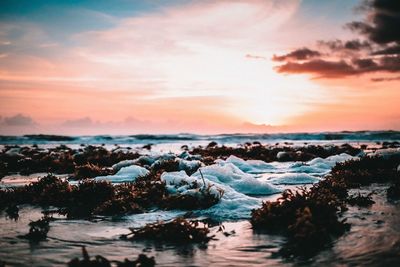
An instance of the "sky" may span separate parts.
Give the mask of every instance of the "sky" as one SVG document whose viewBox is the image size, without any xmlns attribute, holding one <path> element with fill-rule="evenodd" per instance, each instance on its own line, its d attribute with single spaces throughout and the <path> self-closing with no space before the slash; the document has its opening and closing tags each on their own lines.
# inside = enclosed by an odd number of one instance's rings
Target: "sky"
<svg viewBox="0 0 400 267">
<path fill-rule="evenodd" d="M 33 133 L 64 134 L 124 134 L 147 133 L 203 133 L 340 131 L 345 130 L 400 130 L 400 2 L 387 0 L 330 0 L 256 0 L 172 1 L 150 0 L 36 1 L 2 0 L 0 4 L 0 135 L 15 135 Z"/>
</svg>

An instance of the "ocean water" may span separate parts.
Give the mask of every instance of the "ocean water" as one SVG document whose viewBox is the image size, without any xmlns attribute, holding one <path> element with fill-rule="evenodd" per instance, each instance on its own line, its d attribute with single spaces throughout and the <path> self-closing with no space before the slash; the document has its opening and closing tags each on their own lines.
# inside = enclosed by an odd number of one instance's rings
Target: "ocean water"
<svg viewBox="0 0 400 267">
<path fill-rule="evenodd" d="M 119 236 L 129 232 L 128 227 L 137 227 L 161 220 L 168 220 L 184 215 L 185 211 L 165 211 L 155 210 L 147 213 L 114 218 L 106 217 L 98 221 L 68 220 L 61 217 L 52 223 L 47 241 L 37 244 L 33 244 L 17 237 L 28 232 L 28 223 L 41 217 L 39 208 L 30 206 L 22 207 L 19 221 L 8 220 L 4 215 L 0 216 L 0 259 L 14 266 L 63 266 L 72 258 L 81 256 L 81 246 L 85 245 L 92 256 L 100 254 L 112 260 L 133 259 L 140 253 L 145 253 L 156 258 L 157 266 L 288 266 L 303 264 L 315 266 L 376 266 L 388 264 L 399 263 L 400 249 L 400 203 L 388 203 L 385 196 L 385 188 L 377 184 L 360 190 L 374 190 L 376 204 L 367 209 L 351 208 L 345 215 L 355 226 L 346 234 L 335 241 L 331 248 L 327 248 L 311 259 L 288 261 L 275 255 L 285 242 L 285 237 L 255 233 L 251 228 L 249 221 L 251 210 L 260 207 L 263 200 L 276 200 L 284 189 L 295 189 L 299 186 L 310 186 L 324 178 L 336 163 L 358 157 L 342 154 L 325 158 L 316 158 L 306 162 L 265 162 L 258 160 L 245 160 L 231 155 L 225 160 L 217 160 L 213 165 L 201 167 L 205 183 L 216 189 L 221 189 L 225 192 L 220 202 L 208 209 L 194 211 L 192 215 L 197 218 L 211 218 L 224 225 L 225 231 L 231 233 L 228 237 L 218 232 L 218 225 L 210 230 L 217 236 L 206 247 L 197 245 L 183 246 L 145 242 L 131 242 L 119 240 Z M 88 144 L 104 145 L 110 148 L 116 146 L 133 149 L 155 161 L 173 157 L 180 161 L 183 171 L 166 173 L 161 176 L 171 191 L 177 190 L 181 193 L 192 193 L 186 188 L 178 187 L 181 181 L 202 181 L 199 171 L 189 176 L 183 170 L 197 163 L 183 159 L 181 146 L 186 144 L 190 147 L 207 144 L 212 141 L 226 145 L 237 146 L 246 142 L 258 141 L 264 144 L 282 144 L 294 146 L 309 144 L 327 145 L 349 143 L 357 146 L 365 144 L 369 147 L 380 147 L 380 143 L 400 140 L 400 132 L 383 131 L 378 132 L 301 133 L 295 134 L 279 134 L 194 135 L 190 134 L 168 135 L 96 136 L 6 136 L 0 137 L 0 145 L 38 145 L 45 148 L 65 144 L 72 147 Z M 108 180 L 114 183 L 132 180 L 143 174 L 146 170 L 134 165 L 118 164 L 118 174 L 95 178 Z M 35 180 L 44 174 L 36 174 L 28 176 L 14 175 L 5 177 L 0 181 L 0 186 L 19 186 Z M 154 144 L 151 152 L 141 147 L 148 143 Z M 385 214 L 385 222 L 381 222 Z"/>
<path fill-rule="evenodd" d="M 367 141 L 396 141 L 400 140 L 400 131 L 358 131 L 354 132 L 346 131 L 341 132 L 327 132 L 305 133 L 286 133 L 264 134 L 230 134 L 208 135 L 186 134 L 188 133 L 161 135 L 140 134 L 134 135 L 105 135 L 81 136 L 36 135 L 10 136 L 0 136 L 0 144 L 57 144 L 150 144 L 172 143 L 189 144 L 194 144 L 214 141 L 223 144 L 238 144 L 248 142 L 259 141 L 263 143 L 290 142 L 299 143 L 311 141 L 316 142 L 320 141 L 324 142 L 335 141 L 360 142 Z"/>
</svg>

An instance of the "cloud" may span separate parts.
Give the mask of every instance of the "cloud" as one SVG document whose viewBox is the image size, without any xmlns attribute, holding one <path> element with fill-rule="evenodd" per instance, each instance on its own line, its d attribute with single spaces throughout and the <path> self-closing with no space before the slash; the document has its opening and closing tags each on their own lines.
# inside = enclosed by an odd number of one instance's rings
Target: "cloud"
<svg viewBox="0 0 400 267">
<path fill-rule="evenodd" d="M 396 81 L 400 80 L 400 76 L 396 77 L 391 77 L 387 78 L 383 77 L 379 78 L 372 78 L 371 81 L 376 82 L 392 81 Z"/>
<path fill-rule="evenodd" d="M 393 45 L 380 50 L 378 50 L 372 53 L 372 55 L 393 55 L 400 54 L 400 45 Z"/>
<path fill-rule="evenodd" d="M 354 67 L 348 64 L 344 61 L 333 61 L 317 60 L 313 60 L 309 61 L 303 63 L 289 62 L 283 65 L 277 67 L 276 70 L 280 73 L 294 73 L 292 74 L 308 73 L 315 74 L 321 77 L 341 77 L 357 73 Z"/>
<path fill-rule="evenodd" d="M 374 0 L 372 1 L 368 1 L 365 3 L 366 7 L 370 12 L 369 21 L 363 22 L 356 21 L 348 24 L 349 28 L 362 34 L 365 35 L 372 41 L 379 44 L 387 44 L 393 42 L 400 42 L 400 2 L 391 0 Z"/>
<path fill-rule="evenodd" d="M 38 124 L 31 118 L 31 117 L 20 114 L 17 114 L 17 115 L 6 117 L 3 119 L 2 124 L 6 125 L 7 126 L 34 126 Z"/>
<path fill-rule="evenodd" d="M 393 73 L 400 72 L 400 2 L 396 1 L 382 0 L 371 0 L 364 3 L 363 10 L 367 10 L 366 21 L 356 21 L 346 24 L 347 27 L 356 32 L 361 34 L 364 39 L 341 40 L 339 39 L 327 41 L 323 40 L 316 42 L 321 50 L 315 50 L 306 47 L 298 49 L 281 56 L 274 55 L 273 60 L 285 63 L 275 68 L 279 73 L 298 74 L 311 74 L 321 78 L 339 78 L 354 75 L 360 75 L 375 72 L 382 72 Z M 328 54 L 322 52 L 324 48 L 328 48 L 329 52 Z M 387 81 L 391 78 L 386 78 L 378 81 Z M 318 60 L 314 59 L 318 56 Z"/>
<path fill-rule="evenodd" d="M 245 57 L 249 59 L 256 59 L 267 60 L 267 58 L 263 56 L 254 55 L 250 54 L 246 54 L 246 55 Z"/>
<path fill-rule="evenodd" d="M 93 121 L 89 117 L 86 117 L 82 118 L 74 119 L 70 120 L 66 120 L 66 121 L 62 123 L 62 126 L 71 127 L 89 127 L 93 125 Z"/>
<path fill-rule="evenodd" d="M 328 47 L 331 51 L 332 52 L 341 52 L 344 50 L 353 51 L 357 51 L 365 49 L 371 49 L 371 43 L 365 40 L 354 39 L 352 40 L 344 41 L 337 39 L 335 40 L 326 41 L 322 40 L 318 41 L 318 45 L 324 47 Z"/>
<path fill-rule="evenodd" d="M 276 67 L 276 69 L 279 73 L 298 74 L 307 73 L 316 75 L 319 78 L 338 78 L 353 75 L 358 75 L 375 72 L 400 72 L 400 57 L 387 56 L 379 59 L 378 63 L 374 60 L 370 58 L 353 59 L 350 63 L 344 60 L 335 61 L 321 60 L 322 59 L 308 61 L 300 63 L 296 62 L 288 62 L 283 65 Z"/>
<path fill-rule="evenodd" d="M 272 59 L 274 61 L 278 61 L 297 60 L 305 60 L 321 56 L 321 53 L 317 51 L 312 50 L 307 48 L 302 48 L 291 52 L 285 55 L 280 56 L 274 55 Z"/>
<path fill-rule="evenodd" d="M 369 58 L 364 59 L 360 58 L 362 59 L 353 59 L 353 64 L 358 67 L 358 69 L 365 71 L 368 69 L 373 69 L 378 67 L 378 65 L 374 60 Z"/>
</svg>

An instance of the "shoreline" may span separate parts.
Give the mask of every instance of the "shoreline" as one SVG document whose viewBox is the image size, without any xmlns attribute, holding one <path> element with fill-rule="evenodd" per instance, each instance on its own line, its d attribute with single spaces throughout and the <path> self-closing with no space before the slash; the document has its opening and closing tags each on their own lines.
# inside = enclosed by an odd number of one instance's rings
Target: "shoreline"
<svg viewBox="0 0 400 267">
<path fill-rule="evenodd" d="M 373 204 L 364 208 L 348 205 L 348 210 L 343 213 L 352 226 L 349 231 L 340 237 L 329 242 L 331 246 L 306 259 L 295 258 L 288 261 L 286 257 L 277 256 L 277 254 L 286 241 L 285 235 L 258 234 L 251 229 L 251 225 L 247 220 L 237 219 L 232 221 L 228 220 L 222 220 L 222 224 L 225 225 L 225 230 L 218 234 L 219 240 L 210 240 L 206 248 L 195 248 L 189 253 L 192 261 L 193 265 L 214 264 L 217 266 L 222 266 L 232 260 L 229 255 L 233 250 L 233 257 L 239 257 L 237 262 L 239 267 L 242 262 L 245 267 L 245 258 L 248 259 L 248 255 L 252 255 L 254 265 L 262 265 L 267 263 L 271 264 L 288 265 L 298 264 L 305 261 L 310 265 L 326 264 L 333 260 L 340 260 L 341 264 L 362 263 L 365 265 L 372 265 L 377 264 L 378 257 L 384 254 L 390 255 L 384 259 L 390 263 L 395 262 L 400 250 L 400 240 L 395 239 L 394 233 L 400 229 L 396 228 L 400 219 L 400 214 L 397 212 L 399 205 L 398 201 L 389 201 L 386 197 L 386 192 L 388 185 L 376 184 L 370 184 L 354 189 L 350 187 L 349 192 L 353 196 L 360 192 L 364 195 L 372 191 L 376 191 L 372 196 Z M 157 266 L 168 266 L 171 262 L 167 259 L 174 259 L 177 266 L 182 266 L 182 260 L 186 258 L 177 252 L 180 246 L 172 245 L 167 245 L 168 249 L 157 249 L 157 245 L 146 242 L 133 243 L 127 242 L 117 241 L 117 235 L 115 229 L 122 229 L 121 224 L 126 225 L 125 232 L 132 223 L 130 216 L 135 221 L 138 215 L 130 215 L 124 219 L 124 217 L 118 218 L 109 217 L 96 222 L 81 220 L 68 220 L 60 218 L 53 222 L 50 222 L 50 228 L 49 235 L 45 241 L 41 241 L 36 249 L 40 250 L 43 245 L 48 254 L 46 257 L 57 257 L 57 253 L 62 253 L 63 265 L 74 257 L 81 257 L 81 253 L 79 245 L 73 246 L 66 244 L 80 244 L 88 244 L 87 249 L 91 255 L 103 255 L 115 260 L 122 260 L 128 256 L 123 256 L 121 251 L 116 257 L 115 252 L 108 251 L 108 254 L 100 249 L 104 245 L 116 243 L 120 246 L 125 247 L 127 251 L 135 247 L 141 247 L 149 252 L 149 256 L 155 256 Z M 217 150 L 213 144 L 197 150 L 194 149 L 189 151 L 189 155 L 195 155 L 194 151 L 199 152 L 203 164 L 206 163 L 202 168 L 207 168 L 207 166 L 213 166 L 215 159 L 219 159 L 230 160 L 226 155 L 241 155 L 245 160 L 239 164 L 250 163 L 257 165 L 252 165 L 260 167 L 260 162 L 251 157 L 243 153 L 243 147 L 239 147 L 235 149 L 224 148 L 223 150 Z M 5 219 L 3 211 L 0 221 L 3 226 L 11 232 L 18 233 L 26 232 L 26 221 L 35 217 L 39 210 L 25 205 L 18 205 L 20 208 L 20 217 L 19 221 L 14 222 L 9 219 Z M 111 233 L 107 237 L 103 237 L 98 240 L 98 236 L 90 242 L 93 237 L 86 236 L 90 241 L 79 241 L 70 240 L 65 242 L 57 236 L 62 236 L 64 231 L 70 231 L 75 228 L 80 233 L 79 229 L 85 225 L 90 225 L 94 233 Z M 390 243 L 391 245 L 374 252 L 373 248 L 378 245 L 380 241 L 369 243 L 357 239 L 361 232 L 366 237 L 362 240 L 369 238 L 377 238 L 373 231 L 377 231 L 385 236 L 386 241 Z M 283 166 L 296 160 L 300 159 L 313 161 L 315 157 L 306 159 L 304 154 L 299 158 L 299 153 L 290 154 L 292 150 L 288 150 L 286 156 L 281 158 L 276 164 Z M 24 247 L 24 242 L 11 236 L 5 237 L 6 230 L 4 230 L 1 236 L 1 243 L 8 242 L 12 242 L 20 246 Z M 167 212 L 159 217 L 152 218 L 162 218 L 167 221 L 175 217 L 184 215 L 187 212 L 177 213 L 171 213 Z M 179 168 L 179 164 L 175 165 L 170 163 L 158 166 L 159 171 L 172 170 Z M 346 252 L 346 247 L 350 247 L 350 244 L 356 244 L 362 248 L 358 253 L 354 251 L 354 255 L 350 253 Z M 22 249 L 20 254 L 16 255 L 15 260 L 19 259 L 22 255 L 37 258 L 32 254 L 25 254 Z M 274 150 L 270 147 L 266 147 L 265 150 L 273 150 L 275 155 L 275 160 L 278 159 L 276 155 L 283 151 Z M 216 260 L 218 253 L 225 254 L 226 260 Z M 238 242 L 236 247 L 228 249 L 227 245 L 233 241 Z M 262 199 L 272 201 L 276 200 L 275 195 L 271 195 L 271 197 L 262 197 Z M 261 150 L 262 153 L 254 154 L 266 160 L 266 154 Z M 217 231 L 217 226 L 210 226 L 211 233 Z M 243 248 L 239 243 L 247 242 L 248 249 Z M 53 260 L 51 264 L 62 265 L 61 261 Z M 2 257 L 11 252 L 0 251 Z M 341 165 L 337 164 L 333 169 L 340 170 Z M 370 253 L 369 257 L 360 257 L 366 253 Z M 339 150 L 331 152 L 335 156 Z M 248 168 L 244 165 L 237 165 L 243 168 Z M 303 150 L 303 154 L 311 152 Z M 339 251 L 339 255 L 335 255 L 335 251 Z M 194 256 L 201 253 L 202 257 Z M 251 146 L 260 146 L 257 144 L 251 144 Z M 212 157 L 213 161 L 206 159 Z M 250 152 L 254 148 L 248 148 Z M 260 147 L 256 150 L 260 153 Z M 325 154 L 326 157 L 329 158 L 329 154 Z M 189 161 L 193 161 L 197 159 L 189 159 Z M 108 225 L 105 229 L 102 225 Z M 97 244 L 94 248 L 91 244 Z M 147 215 L 152 216 L 150 211 Z M 349 152 L 349 147 L 345 147 Z M 30 253 L 35 253 L 35 249 Z M 267 160 L 265 163 L 272 162 Z M 340 257 L 335 259 L 331 257 Z M 296 187 L 294 184 L 291 188 Z M 269 165 L 261 165 L 265 167 Z M 192 219 L 196 219 L 195 215 Z M 271 245 L 271 237 L 273 241 Z M 64 253 L 70 256 L 67 257 Z"/>
</svg>

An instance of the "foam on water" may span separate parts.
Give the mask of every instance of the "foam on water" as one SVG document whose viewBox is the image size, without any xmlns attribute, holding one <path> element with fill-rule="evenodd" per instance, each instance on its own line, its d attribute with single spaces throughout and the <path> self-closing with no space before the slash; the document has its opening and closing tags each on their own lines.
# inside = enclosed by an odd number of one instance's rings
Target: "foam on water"
<svg viewBox="0 0 400 267">
<path fill-rule="evenodd" d="M 341 154 L 328 157 L 324 159 L 322 158 L 316 158 L 311 160 L 307 162 L 307 165 L 311 166 L 315 168 L 329 170 L 333 167 L 336 163 L 345 161 L 358 158 L 359 157 L 354 157 L 345 153 L 341 153 Z"/>
<path fill-rule="evenodd" d="M 216 216 L 222 219 L 229 219 L 248 218 L 252 209 L 260 205 L 261 199 L 253 196 L 258 195 L 264 196 L 278 193 L 285 189 L 285 185 L 313 184 L 321 180 L 324 175 L 328 173 L 336 163 L 357 158 L 344 153 L 324 158 L 316 158 L 307 162 L 277 162 L 269 163 L 259 160 L 244 160 L 233 155 L 224 160 L 217 160 L 215 164 L 204 167 L 199 160 L 185 160 L 193 157 L 186 152 L 178 156 L 171 153 L 150 153 L 150 155 L 143 155 L 138 159 L 125 161 L 115 164 L 112 168 L 120 170 L 114 175 L 96 177 L 96 180 L 108 180 L 114 183 L 133 181 L 138 177 L 150 173 L 147 169 L 133 164 L 140 162 L 147 162 L 153 165 L 165 160 L 175 160 L 179 162 L 179 172 L 164 172 L 160 178 L 166 182 L 167 190 L 172 194 L 188 194 L 196 196 L 201 193 L 199 188 L 195 189 L 189 187 L 194 181 L 203 186 L 203 177 L 207 187 L 211 185 L 210 192 L 219 195 L 219 188 L 224 191 L 221 201 L 211 208 L 196 212 L 202 215 Z M 189 177 L 184 170 L 192 170 L 201 166 L 201 174 L 199 170 Z"/>
<path fill-rule="evenodd" d="M 219 203 L 207 209 L 195 211 L 200 215 L 211 216 L 209 217 L 227 220 L 236 219 L 249 218 L 251 209 L 258 208 L 262 200 L 257 198 L 246 195 L 237 191 L 225 183 L 221 182 L 220 183 L 209 179 L 205 175 L 204 179 L 206 186 L 211 185 L 211 192 L 217 195 L 219 195 L 218 189 L 222 189 L 224 192 Z M 162 174 L 161 179 L 167 183 L 167 187 L 170 192 L 174 193 L 178 192 L 182 194 L 193 194 L 193 189 L 188 189 L 187 186 L 182 186 L 182 181 L 186 182 L 190 184 L 194 181 L 201 184 L 203 183 L 201 178 L 195 175 L 189 176 L 183 171 L 178 172 L 166 172 Z M 275 188 L 273 192 L 277 192 Z M 269 194 L 273 193 L 272 192 L 271 190 Z"/>
<path fill-rule="evenodd" d="M 268 181 L 273 184 L 278 185 L 287 185 L 308 184 L 312 184 L 320 181 L 321 179 L 319 178 L 306 173 L 287 173 L 283 174 L 278 174 L 274 176 L 269 177 Z"/>
<path fill-rule="evenodd" d="M 216 162 L 221 165 L 225 164 L 226 163 L 230 163 L 234 165 L 244 172 L 248 173 L 252 173 L 255 174 L 268 172 L 270 170 L 276 168 L 271 164 L 269 164 L 261 160 L 244 160 L 240 158 L 233 155 L 230 155 L 225 161 L 221 160 L 217 160 Z"/>
<path fill-rule="evenodd" d="M 209 165 L 211 166 L 202 167 L 201 171 L 205 178 L 209 180 L 217 183 L 226 185 L 232 188 L 238 192 L 245 194 L 260 195 L 265 195 L 277 193 L 281 191 L 277 188 L 266 182 L 256 178 L 254 175 L 246 173 L 241 170 L 237 167 L 231 163 L 227 163 L 219 164 Z M 192 175 L 200 179 L 202 174 L 198 171 Z"/>
<path fill-rule="evenodd" d="M 145 176 L 150 173 L 147 169 L 136 165 L 130 165 L 132 166 L 122 167 L 115 175 L 99 176 L 94 179 L 98 181 L 102 180 L 111 181 L 109 182 L 116 183 L 131 182 L 135 180 L 137 178 L 143 176 Z"/>
</svg>

